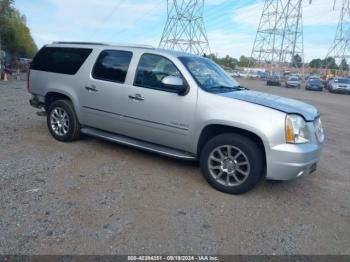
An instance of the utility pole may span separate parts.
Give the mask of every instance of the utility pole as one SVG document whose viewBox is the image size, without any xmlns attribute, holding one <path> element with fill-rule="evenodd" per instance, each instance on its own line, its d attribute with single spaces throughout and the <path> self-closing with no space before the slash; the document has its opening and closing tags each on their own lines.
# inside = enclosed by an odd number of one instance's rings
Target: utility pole
<svg viewBox="0 0 350 262">
<path fill-rule="evenodd" d="M 159 45 L 160 48 L 165 48 L 178 50 L 180 51 L 192 53 L 200 55 L 209 54 L 210 52 L 209 44 L 203 18 L 204 0 L 167 0 L 167 19 Z"/>
<path fill-rule="evenodd" d="M 349 66 L 350 50 L 350 0 L 343 0 L 338 24 L 334 40 L 332 45 L 327 54 L 326 58 L 333 57 L 337 65 L 341 64 L 342 60 L 345 60 Z M 327 64 L 326 67 L 328 70 L 331 64 Z M 334 3 L 335 6 L 335 0 Z"/>
<path fill-rule="evenodd" d="M 252 50 L 251 57 L 256 61 L 258 65 L 263 66 L 270 65 L 270 72 L 274 71 L 274 67 L 277 66 L 281 69 L 281 67 L 288 67 L 295 66 L 294 59 L 297 55 L 300 56 L 302 64 L 304 64 L 303 28 L 302 21 L 302 0 L 265 0 L 263 9 L 259 25 Z"/>
</svg>

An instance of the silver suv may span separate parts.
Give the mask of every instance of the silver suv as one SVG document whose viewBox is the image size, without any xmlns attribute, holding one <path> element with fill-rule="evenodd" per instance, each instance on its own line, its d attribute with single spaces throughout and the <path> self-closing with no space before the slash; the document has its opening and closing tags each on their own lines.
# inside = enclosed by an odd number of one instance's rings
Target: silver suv
<svg viewBox="0 0 350 262">
<path fill-rule="evenodd" d="M 288 180 L 315 171 L 319 159 L 324 136 L 319 113 L 313 106 L 294 100 L 248 90 L 226 74 L 217 64 L 206 58 L 190 54 L 141 46 L 114 46 L 105 44 L 56 42 L 42 48 L 33 60 L 28 78 L 28 89 L 32 96 L 30 104 L 37 108 L 44 108 L 47 113 L 47 126 L 54 139 L 65 142 L 76 140 L 80 133 L 97 137 L 171 157 L 187 160 L 199 160 L 202 173 L 211 186 L 223 192 L 234 194 L 243 193 L 253 188 L 261 178 L 276 180 Z"/>
</svg>

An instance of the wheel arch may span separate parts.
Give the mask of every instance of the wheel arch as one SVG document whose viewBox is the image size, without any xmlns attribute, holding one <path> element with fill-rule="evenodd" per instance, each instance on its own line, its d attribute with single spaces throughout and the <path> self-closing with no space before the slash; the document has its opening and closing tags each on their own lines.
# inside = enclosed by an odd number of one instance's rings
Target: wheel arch
<svg viewBox="0 0 350 262">
<path fill-rule="evenodd" d="M 255 133 L 251 131 L 244 129 L 226 125 L 220 124 L 209 124 L 203 128 L 200 134 L 197 145 L 197 155 L 199 156 L 202 149 L 207 141 L 208 141 L 212 138 L 221 134 L 228 133 L 238 134 L 243 135 L 249 138 L 256 143 L 263 153 L 265 167 L 266 165 L 266 147 L 261 137 Z"/>
</svg>

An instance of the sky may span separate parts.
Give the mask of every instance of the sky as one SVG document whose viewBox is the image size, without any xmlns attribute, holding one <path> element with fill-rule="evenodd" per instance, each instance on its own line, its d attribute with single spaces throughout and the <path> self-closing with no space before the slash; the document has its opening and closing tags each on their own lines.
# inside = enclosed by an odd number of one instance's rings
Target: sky
<svg viewBox="0 0 350 262">
<path fill-rule="evenodd" d="M 54 41 L 83 41 L 117 43 L 129 43 L 146 44 L 154 46 L 158 46 L 165 23 L 167 9 L 165 0 L 15 0 L 15 7 L 27 16 L 27 22 L 38 48 Z M 264 2 L 263 0 L 205 0 L 204 19 L 211 51 L 221 56 L 229 55 L 238 58 L 242 55 L 250 56 L 261 14 Z M 340 14 L 341 0 L 337 0 L 333 10 L 333 0 L 313 0 L 311 6 L 308 0 L 303 0 L 304 45 L 305 61 L 309 61 L 314 58 L 324 58 L 333 41 L 335 34 Z"/>
</svg>

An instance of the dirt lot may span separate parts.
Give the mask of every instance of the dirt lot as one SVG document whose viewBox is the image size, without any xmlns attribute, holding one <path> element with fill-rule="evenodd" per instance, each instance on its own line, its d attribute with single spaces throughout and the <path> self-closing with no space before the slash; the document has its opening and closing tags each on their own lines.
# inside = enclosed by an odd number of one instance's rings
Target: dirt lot
<svg viewBox="0 0 350 262">
<path fill-rule="evenodd" d="M 216 191 L 207 185 L 195 163 L 187 163 L 158 156 L 91 138 L 85 138 L 75 143 L 67 144 L 57 142 L 48 134 L 45 118 L 35 115 L 36 110 L 28 105 L 29 96 L 25 91 L 24 82 L 0 83 L 0 254 L 130 254 L 134 253 L 153 254 L 317 254 L 350 254 L 350 96 L 264 86 L 262 82 L 242 80 L 242 86 L 299 99 L 317 106 L 321 112 L 327 138 L 318 171 L 293 181 L 277 184 L 262 182 L 255 190 L 240 196 L 227 195 Z"/>
</svg>

